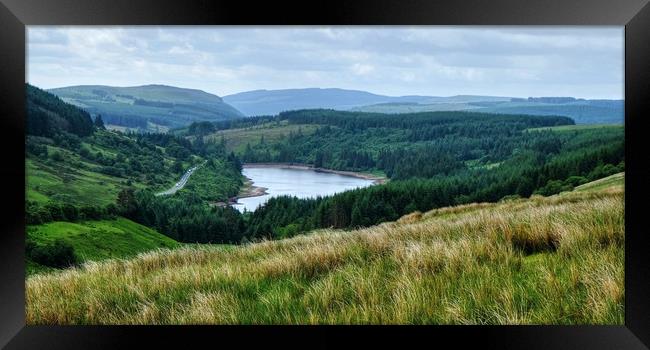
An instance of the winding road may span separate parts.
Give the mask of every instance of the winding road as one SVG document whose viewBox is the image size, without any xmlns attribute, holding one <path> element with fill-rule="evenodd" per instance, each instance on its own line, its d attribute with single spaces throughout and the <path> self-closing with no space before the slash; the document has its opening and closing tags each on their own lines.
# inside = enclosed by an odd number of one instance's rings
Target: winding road
<svg viewBox="0 0 650 350">
<path fill-rule="evenodd" d="M 177 183 L 171 188 L 165 191 L 157 193 L 156 196 L 167 195 L 171 195 L 175 193 L 184 187 L 189 179 L 193 172 L 201 166 L 205 164 L 206 162 L 203 163 L 195 166 L 188 169 Z"/>
</svg>

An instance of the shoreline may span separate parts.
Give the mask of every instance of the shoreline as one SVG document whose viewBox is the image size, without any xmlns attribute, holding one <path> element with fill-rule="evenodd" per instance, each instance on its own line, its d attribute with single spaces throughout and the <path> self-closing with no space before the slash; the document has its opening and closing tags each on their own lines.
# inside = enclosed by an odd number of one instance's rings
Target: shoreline
<svg viewBox="0 0 650 350">
<path fill-rule="evenodd" d="M 244 176 L 246 180 L 245 180 L 243 185 L 238 194 L 235 198 L 235 202 L 233 203 L 238 203 L 238 199 L 243 198 L 253 197 L 267 195 L 268 188 L 256 186 L 253 185 L 253 181 L 249 178 Z"/>
<path fill-rule="evenodd" d="M 285 163 L 247 163 L 243 164 L 243 168 L 281 168 L 288 169 L 311 170 L 318 172 L 330 173 L 358 178 L 368 180 L 372 180 L 374 184 L 381 184 L 385 183 L 389 180 L 385 177 L 364 173 L 349 171 L 338 170 L 323 168 L 317 168 L 310 165 L 305 164 Z"/>
</svg>

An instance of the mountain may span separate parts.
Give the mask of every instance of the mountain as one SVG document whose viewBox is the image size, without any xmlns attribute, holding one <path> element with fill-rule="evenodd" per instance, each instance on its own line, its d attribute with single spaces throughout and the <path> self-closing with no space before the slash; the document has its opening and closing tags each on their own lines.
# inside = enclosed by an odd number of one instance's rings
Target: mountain
<svg viewBox="0 0 650 350">
<path fill-rule="evenodd" d="M 129 87 L 117 87 L 97 85 L 85 85 L 59 88 L 47 90 L 65 101 L 82 108 L 93 115 L 101 114 L 104 121 L 107 125 L 120 126 L 129 128 L 153 131 L 157 130 L 164 131 L 170 128 L 184 126 L 196 121 L 219 121 L 242 117 L 243 114 L 217 96 L 200 90 L 175 87 L 163 85 L 149 85 Z"/>
<path fill-rule="evenodd" d="M 224 96 L 223 100 L 236 108 L 248 116 L 263 115 L 275 115 L 282 111 L 319 108 L 345 110 L 366 105 L 391 102 L 415 102 L 426 101 L 432 97 L 425 96 L 410 96 L 394 97 L 375 94 L 364 91 L 339 89 L 339 88 L 307 88 L 303 89 L 259 90 L 245 92 Z"/>
</svg>

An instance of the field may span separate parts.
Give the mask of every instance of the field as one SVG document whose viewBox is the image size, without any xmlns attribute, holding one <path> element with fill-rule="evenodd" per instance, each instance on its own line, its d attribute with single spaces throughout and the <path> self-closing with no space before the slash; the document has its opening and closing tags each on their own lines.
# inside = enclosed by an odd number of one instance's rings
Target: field
<svg viewBox="0 0 650 350">
<path fill-rule="evenodd" d="M 51 243 L 60 238 L 70 244 L 81 261 L 97 261 L 112 258 L 126 258 L 135 256 L 139 253 L 159 248 L 175 248 L 181 245 L 177 242 L 151 229 L 124 218 L 120 218 L 113 220 L 87 221 L 77 223 L 67 222 L 52 222 L 47 224 L 27 226 L 27 238 L 38 244 Z M 29 262 L 28 275 L 42 271 L 53 271 L 33 262 Z"/>
<path fill-rule="evenodd" d="M 223 138 L 229 151 L 233 151 L 239 154 L 243 153 L 247 144 L 254 145 L 259 144 L 263 136 L 265 142 L 275 142 L 288 137 L 290 133 L 296 133 L 301 132 L 305 135 L 311 135 L 318 127 L 318 125 L 313 125 L 289 124 L 285 122 L 279 123 L 268 123 L 246 128 L 222 130 L 210 135 L 205 139 L 219 141 Z"/>
<path fill-rule="evenodd" d="M 134 258 L 88 263 L 82 267 L 49 274 L 31 276 L 26 280 L 27 324 L 386 324 L 624 324 L 624 218 L 622 180 L 621 175 L 606 187 L 562 193 L 556 196 L 463 205 L 407 215 L 399 220 L 364 229 L 348 231 L 326 229 L 284 240 L 259 242 L 227 249 L 216 246 L 196 246 L 143 253 Z"/>
</svg>

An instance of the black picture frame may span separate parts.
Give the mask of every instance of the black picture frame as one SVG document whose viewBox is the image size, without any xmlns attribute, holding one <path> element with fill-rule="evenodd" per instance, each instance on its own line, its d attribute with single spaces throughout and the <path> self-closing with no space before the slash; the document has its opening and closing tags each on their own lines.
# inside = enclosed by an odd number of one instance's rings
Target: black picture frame
<svg viewBox="0 0 650 350">
<path fill-rule="evenodd" d="M 191 343 L 206 342 L 215 346 L 233 346 L 334 347 L 355 345 L 388 347 L 425 345 L 430 346 L 541 349 L 647 349 L 650 344 L 650 262 L 645 251 L 648 247 L 644 225 L 644 200 L 648 192 L 648 167 L 646 126 L 644 113 L 650 103 L 650 7 L 647 0 L 590 1 L 586 0 L 539 0 L 443 1 L 409 0 L 308 1 L 300 3 L 269 1 L 256 4 L 231 1 L 42 0 L 0 0 L 0 119 L 2 124 L 3 164 L 0 168 L 0 176 L 5 196 L 0 244 L 0 345 L 10 349 L 35 348 L 60 349 L 81 348 L 131 348 L 139 343 L 152 347 L 186 346 Z M 215 326 L 134 327 L 120 326 L 25 326 L 24 197 L 25 180 L 24 141 L 25 25 L 138 25 L 222 24 L 289 25 L 321 24 L 338 25 L 625 25 L 625 105 L 626 173 L 625 212 L 626 234 L 625 263 L 625 326 L 620 326 L 357 326 L 270 326 L 256 327 Z"/>
</svg>

